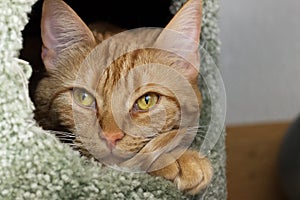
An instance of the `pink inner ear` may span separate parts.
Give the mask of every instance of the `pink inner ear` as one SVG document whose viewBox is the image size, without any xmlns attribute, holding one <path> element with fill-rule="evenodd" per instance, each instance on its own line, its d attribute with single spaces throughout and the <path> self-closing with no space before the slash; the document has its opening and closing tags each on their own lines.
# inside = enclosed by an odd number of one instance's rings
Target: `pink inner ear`
<svg viewBox="0 0 300 200">
<path fill-rule="evenodd" d="M 54 63 L 56 55 L 55 51 L 52 51 L 54 50 L 46 48 L 43 44 L 42 49 L 42 51 L 41 56 L 45 66 L 47 70 L 55 69 L 55 61 Z"/>
<path fill-rule="evenodd" d="M 166 27 L 166 29 L 174 30 L 175 31 L 184 35 L 184 36 L 189 38 L 197 43 L 199 43 L 201 27 L 202 13 L 202 0 L 189 0 L 177 13 Z"/>
<path fill-rule="evenodd" d="M 63 9 L 63 7 L 58 5 L 60 5 L 61 4 L 56 4 L 56 1 L 53 1 L 45 0 L 43 6 L 41 24 L 41 34 L 43 43 L 41 56 L 45 66 L 47 70 L 51 70 L 55 68 L 55 62 L 58 52 L 55 51 L 57 51 L 58 41 L 57 34 L 54 32 L 57 32 L 57 24 L 55 24 L 55 22 L 59 16 L 56 17 L 54 14 L 54 10 L 58 10 L 59 11 Z"/>
<path fill-rule="evenodd" d="M 43 44 L 41 57 L 47 70 L 51 70 L 55 68 L 58 57 L 62 51 L 73 46 L 73 47 L 77 46 L 73 50 L 75 51 L 79 48 L 88 45 L 95 45 L 95 39 L 92 33 L 89 29 L 76 13 L 65 3 L 61 0 L 44 0 L 42 12 L 41 29 L 41 33 Z"/>
<path fill-rule="evenodd" d="M 201 27 L 202 9 L 202 0 L 189 0 L 179 11 L 173 18 L 170 22 L 162 32 L 155 43 L 155 47 L 169 51 L 174 53 L 182 57 L 186 60 L 192 64 L 192 65 L 183 64 L 181 68 L 182 73 L 190 80 L 195 80 L 198 76 L 199 68 L 200 64 L 199 51 L 199 44 Z"/>
<path fill-rule="evenodd" d="M 162 48 L 171 50 L 183 55 L 187 55 L 194 52 L 198 50 L 199 43 L 200 37 L 201 26 L 202 10 L 202 0 L 189 0 L 178 12 L 169 23 L 162 32 L 158 38 L 155 45 Z"/>
<path fill-rule="evenodd" d="M 55 27 L 56 27 L 52 21 L 51 23 L 52 18 L 47 16 L 47 11 L 46 11 L 42 13 L 44 14 L 43 15 L 41 23 L 41 32 L 43 44 L 42 47 L 42 52 L 41 56 L 43 61 L 46 68 L 47 69 L 54 69 L 55 67 L 55 62 L 57 55 L 57 50 L 58 42 L 57 37 L 55 33 Z"/>
</svg>

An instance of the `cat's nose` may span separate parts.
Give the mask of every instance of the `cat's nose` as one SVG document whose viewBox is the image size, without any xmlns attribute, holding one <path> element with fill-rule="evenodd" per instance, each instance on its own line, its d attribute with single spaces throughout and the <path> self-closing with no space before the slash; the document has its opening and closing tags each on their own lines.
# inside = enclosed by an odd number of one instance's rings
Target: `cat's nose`
<svg viewBox="0 0 300 200">
<path fill-rule="evenodd" d="M 124 137 L 124 133 L 121 131 L 117 131 L 119 132 L 103 132 L 103 135 L 106 141 L 111 145 L 115 146 L 117 141 L 123 138 Z"/>
</svg>

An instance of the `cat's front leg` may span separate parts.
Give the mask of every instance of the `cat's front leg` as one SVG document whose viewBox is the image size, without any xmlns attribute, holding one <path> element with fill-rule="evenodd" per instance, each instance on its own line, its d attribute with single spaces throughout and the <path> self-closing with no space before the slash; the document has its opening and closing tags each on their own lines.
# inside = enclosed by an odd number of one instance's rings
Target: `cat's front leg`
<svg viewBox="0 0 300 200">
<path fill-rule="evenodd" d="M 206 157 L 201 157 L 199 153 L 195 151 L 188 150 L 180 157 L 173 163 L 161 169 L 152 172 L 149 174 L 156 176 L 161 176 L 175 183 L 178 189 L 186 192 L 192 195 L 197 194 L 200 190 L 205 188 L 210 182 L 212 178 L 213 172 L 210 161 Z"/>
</svg>

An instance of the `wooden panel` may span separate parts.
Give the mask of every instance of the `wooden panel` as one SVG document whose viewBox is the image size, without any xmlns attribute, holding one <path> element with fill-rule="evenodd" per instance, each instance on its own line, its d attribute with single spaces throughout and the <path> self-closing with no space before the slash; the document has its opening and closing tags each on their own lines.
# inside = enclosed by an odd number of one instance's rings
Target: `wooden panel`
<svg viewBox="0 0 300 200">
<path fill-rule="evenodd" d="M 227 166 L 228 188 L 228 200 L 282 200 L 284 199 L 280 188 L 277 167 L 277 161 L 280 145 L 283 137 L 286 132 L 289 123 L 277 123 L 273 124 L 267 124 L 227 127 Z"/>
</svg>

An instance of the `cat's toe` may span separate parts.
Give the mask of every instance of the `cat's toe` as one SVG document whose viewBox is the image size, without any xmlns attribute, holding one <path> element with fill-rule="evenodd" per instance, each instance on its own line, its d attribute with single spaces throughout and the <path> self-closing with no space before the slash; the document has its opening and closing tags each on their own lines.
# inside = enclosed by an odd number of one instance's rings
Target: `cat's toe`
<svg viewBox="0 0 300 200">
<path fill-rule="evenodd" d="M 180 190 L 187 192 L 189 194 L 193 195 L 198 193 L 203 189 L 208 186 L 212 178 L 213 173 L 211 165 L 208 159 L 206 158 L 199 158 L 201 157 L 193 152 L 191 154 L 186 157 L 184 156 L 179 159 L 178 162 L 181 168 L 181 170 L 177 177 L 175 178 L 174 182 Z M 186 159 L 184 158 L 188 158 L 188 160 Z"/>
<path fill-rule="evenodd" d="M 179 173 L 179 169 L 176 162 L 171 164 L 166 167 L 156 171 L 151 172 L 150 174 L 154 176 L 161 176 L 168 180 L 172 180 L 171 181 L 175 180 L 177 176 Z"/>
</svg>

